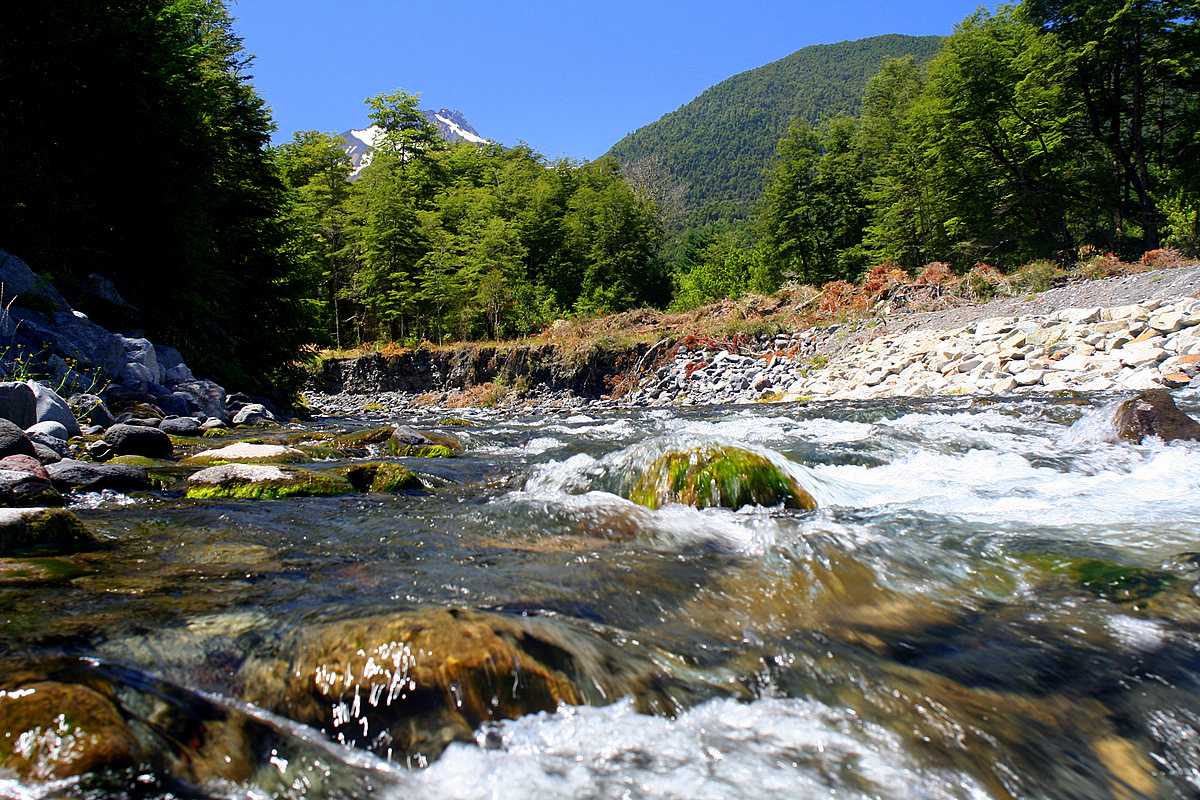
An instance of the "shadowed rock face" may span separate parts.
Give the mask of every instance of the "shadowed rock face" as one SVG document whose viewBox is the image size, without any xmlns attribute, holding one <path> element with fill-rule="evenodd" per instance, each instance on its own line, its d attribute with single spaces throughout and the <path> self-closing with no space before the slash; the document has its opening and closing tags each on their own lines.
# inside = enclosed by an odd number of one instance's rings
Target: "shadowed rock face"
<svg viewBox="0 0 1200 800">
<path fill-rule="evenodd" d="M 1139 443 L 1149 436 L 1156 436 L 1167 442 L 1177 440 L 1200 440 L 1200 422 L 1195 421 L 1177 407 L 1170 393 L 1164 390 L 1147 390 L 1121 404 L 1113 418 L 1113 425 L 1120 437 L 1127 441 Z"/>
</svg>

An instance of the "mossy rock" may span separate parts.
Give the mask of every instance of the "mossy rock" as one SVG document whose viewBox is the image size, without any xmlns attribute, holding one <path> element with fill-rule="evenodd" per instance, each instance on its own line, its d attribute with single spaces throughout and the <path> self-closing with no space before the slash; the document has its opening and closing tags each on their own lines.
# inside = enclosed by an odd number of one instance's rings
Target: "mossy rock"
<svg viewBox="0 0 1200 800">
<path fill-rule="evenodd" d="M 201 434 L 201 438 L 222 438 L 231 435 L 232 431 L 228 428 L 212 428 L 205 431 Z"/>
<path fill-rule="evenodd" d="M 713 507 L 739 508 L 746 505 L 776 506 L 781 504 L 788 508 L 813 509 L 817 507 L 816 500 L 777 465 L 763 455 L 728 445 L 707 445 L 662 455 L 641 473 L 629 494 L 629 500 L 654 509 L 671 502 L 702 508 Z"/>
<path fill-rule="evenodd" d="M 43 781 L 79 776 L 90 772 L 134 766 L 142 759 L 143 754 L 138 741 L 119 711 L 108 698 L 83 685 L 48 681 L 35 681 L 0 691 L 0 725 L 9 734 L 0 738 L 0 770 L 23 779 Z"/>
<path fill-rule="evenodd" d="M 437 421 L 437 425 L 444 426 L 471 427 L 480 427 L 481 423 L 474 421 L 461 418 L 442 418 Z"/>
<path fill-rule="evenodd" d="M 223 464 L 283 464 L 302 463 L 310 460 L 309 456 L 301 450 L 283 445 L 248 442 L 238 442 L 227 446 L 195 454 L 181 461 L 185 464 L 205 466 Z"/>
<path fill-rule="evenodd" d="M 196 499 L 226 498 L 271 499 L 305 496 L 329 496 L 353 493 L 356 488 L 347 480 L 337 476 L 291 467 L 276 465 L 231 463 L 205 468 L 188 477 L 186 497 Z"/>
<path fill-rule="evenodd" d="M 162 469 L 171 468 L 176 466 L 176 462 L 170 460 L 156 459 L 144 456 L 128 455 L 122 455 L 110 459 L 105 463 L 114 464 L 120 464 L 143 467 L 147 469 Z"/>
<path fill-rule="evenodd" d="M 406 427 L 399 427 L 394 430 L 388 441 L 389 450 L 393 456 L 406 457 L 444 458 L 456 456 L 464 450 L 463 444 L 454 436 L 449 434 L 419 431 Z"/>
<path fill-rule="evenodd" d="M 414 473 L 403 465 L 386 462 L 368 462 L 334 470 L 334 473 L 345 478 L 360 492 L 385 493 L 425 489 L 423 485 Z"/>
<path fill-rule="evenodd" d="M 1177 581 L 1178 577 L 1168 572 L 1125 565 L 1105 560 L 1092 558 L 1081 559 L 1059 558 L 1048 556 L 1027 556 L 1026 561 L 1054 573 L 1067 576 L 1081 588 L 1099 597 L 1114 602 L 1128 603 L 1141 601 L 1154 597 Z"/>
<path fill-rule="evenodd" d="M 333 442 L 334 447 L 345 449 L 355 449 L 365 447 L 369 445 L 384 444 L 388 442 L 396 429 L 390 426 L 383 426 L 344 433 L 336 437 Z"/>
<path fill-rule="evenodd" d="M 94 548 L 99 543 L 95 537 L 71 511 L 57 508 L 30 508 L 26 509 L 0 509 L 0 553 L 36 547 L 61 552 L 71 552 Z"/>
</svg>

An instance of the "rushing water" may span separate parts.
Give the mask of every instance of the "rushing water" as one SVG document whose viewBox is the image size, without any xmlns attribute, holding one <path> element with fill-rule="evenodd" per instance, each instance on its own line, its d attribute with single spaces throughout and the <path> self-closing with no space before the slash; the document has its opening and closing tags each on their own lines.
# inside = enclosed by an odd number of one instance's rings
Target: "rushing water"
<svg viewBox="0 0 1200 800">
<path fill-rule="evenodd" d="M 566 415 L 474 415 L 475 427 L 441 427 L 436 417 L 405 418 L 403 424 L 453 432 L 467 447 L 461 459 L 406 459 L 431 492 L 279 501 L 187 501 L 171 493 L 134 499 L 89 496 L 76 511 L 106 542 L 105 550 L 68 557 L 7 560 L 0 575 L 0 618 L 5 664 L 110 696 L 141 739 L 160 742 L 155 763 L 63 779 L 0 780 L 0 796 L 527 798 L 1186 798 L 1200 793 L 1200 443 L 1119 443 L 1107 425 L 1109 398 L 985 401 L 958 398 L 924 402 L 747 406 Z M 494 718 L 437 739 L 444 715 L 419 732 L 398 716 L 441 713 L 430 698 L 414 699 L 419 657 L 395 633 L 448 620 L 454 625 L 481 624 L 591 684 L 566 689 L 581 705 L 538 702 L 512 720 L 498 710 L 535 692 L 532 666 L 495 663 Z M 819 509 L 644 507 L 625 499 L 632 476 L 660 454 L 709 442 L 741 445 L 779 464 L 819 502 Z M 303 693 L 343 682 L 355 692 L 323 726 Z M 64 727 L 34 734 L 67 751 L 73 734 Z M 1194 415 L 1198 398 L 1179 397 Z"/>
</svg>

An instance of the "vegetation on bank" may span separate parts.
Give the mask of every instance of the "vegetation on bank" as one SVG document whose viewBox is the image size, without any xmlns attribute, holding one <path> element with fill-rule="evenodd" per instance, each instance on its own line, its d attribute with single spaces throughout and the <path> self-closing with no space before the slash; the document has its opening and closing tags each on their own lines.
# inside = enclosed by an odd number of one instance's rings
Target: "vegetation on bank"
<svg viewBox="0 0 1200 800">
<path fill-rule="evenodd" d="M 384 130 L 357 176 L 335 135 L 306 130 L 278 148 L 267 146 L 272 123 L 247 73 L 249 64 L 222 0 L 136 0 L 111 7 L 70 0 L 50 6 L 27 3 L 0 23 L 13 48 L 0 49 L 0 115 L 15 123 L 0 127 L 0 156 L 9 172 L 0 184 L 0 243 L 56 282 L 72 304 L 114 330 L 137 329 L 180 348 L 194 371 L 250 391 L 288 393 L 298 378 L 292 366 L 318 349 L 542 336 L 558 340 L 598 327 L 626 337 L 646 318 L 690 317 L 704 336 L 706 307 L 739 310 L 745 327 L 776 319 L 797 325 L 848 314 L 985 299 L 989 293 L 1032 291 L 1061 278 L 1175 260 L 1200 251 L 1200 31 L 1195 6 L 1171 0 L 1138 4 L 1035 0 L 966 18 L 926 67 L 923 54 L 883 62 L 888 48 L 870 50 L 884 66 L 868 82 L 866 73 L 824 81 L 838 90 L 865 81 L 861 103 L 807 104 L 780 141 L 761 196 L 738 189 L 728 199 L 757 207 L 742 227 L 715 226 L 662 153 L 629 153 L 625 160 L 551 161 L 526 146 L 445 144 L 417 108 L 417 97 L 400 90 L 368 99 L 370 120 Z M 732 101 L 713 126 L 736 126 L 746 103 Z M 96 290 L 98 277 L 110 279 L 128 304 Z M 743 178 L 756 171 L 728 156 Z"/>
</svg>

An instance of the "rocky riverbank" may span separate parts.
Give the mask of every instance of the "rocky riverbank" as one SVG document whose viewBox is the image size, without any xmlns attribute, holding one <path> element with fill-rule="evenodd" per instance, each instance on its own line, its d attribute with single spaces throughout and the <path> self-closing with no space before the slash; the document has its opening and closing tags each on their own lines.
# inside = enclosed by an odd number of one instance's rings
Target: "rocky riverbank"
<svg viewBox="0 0 1200 800">
<path fill-rule="evenodd" d="M 488 360 L 451 355 L 408 357 L 461 365 L 459 369 L 417 369 L 396 361 L 387 366 L 377 354 L 326 368 L 318 388 L 308 394 L 309 403 L 326 414 L 391 414 L 417 406 L 449 409 L 473 404 L 469 389 L 485 380 L 504 380 L 488 398 L 488 404 L 574 411 L 626 407 L 881 398 L 891 396 L 1032 394 L 1068 390 L 1100 392 L 1199 387 L 1200 353 L 1200 266 L 1092 281 L 1083 281 L 1022 299 L 1012 298 L 942 311 L 861 319 L 846 323 L 728 340 L 696 337 L 610 354 L 590 365 L 588 392 L 575 391 L 570 379 L 542 382 L 535 371 L 521 368 L 527 357 L 501 359 L 502 350 L 487 349 Z M 358 376 L 352 380 L 331 380 L 339 375 Z"/>
</svg>

